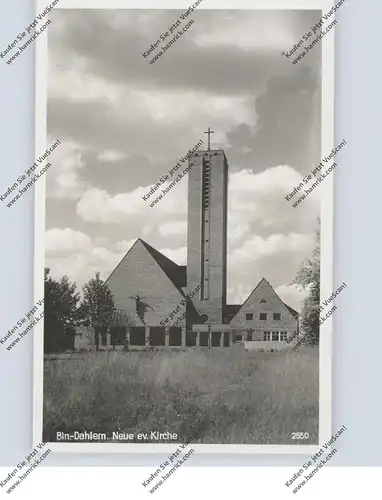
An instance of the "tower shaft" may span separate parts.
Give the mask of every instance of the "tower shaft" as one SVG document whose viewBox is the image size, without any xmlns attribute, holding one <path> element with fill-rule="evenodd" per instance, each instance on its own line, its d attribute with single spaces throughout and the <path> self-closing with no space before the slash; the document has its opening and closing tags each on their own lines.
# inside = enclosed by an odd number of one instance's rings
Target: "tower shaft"
<svg viewBox="0 0 382 500">
<path fill-rule="evenodd" d="M 227 237 L 227 201 L 228 179 L 228 164 L 223 150 L 212 150 L 202 151 L 198 150 L 188 161 L 194 164 L 189 171 L 188 188 L 188 222 L 187 287 L 190 292 L 200 286 L 198 293 L 193 297 L 193 302 L 199 313 L 207 315 L 209 324 L 223 324 L 223 312 L 226 302 Z"/>
</svg>

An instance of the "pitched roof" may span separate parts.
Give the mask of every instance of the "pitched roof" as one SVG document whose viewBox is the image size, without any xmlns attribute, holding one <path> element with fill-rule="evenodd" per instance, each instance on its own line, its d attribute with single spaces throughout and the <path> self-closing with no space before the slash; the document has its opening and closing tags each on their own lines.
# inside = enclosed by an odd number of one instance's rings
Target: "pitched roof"
<svg viewBox="0 0 382 500">
<path fill-rule="evenodd" d="M 289 306 L 284 302 L 281 299 L 277 293 L 267 280 L 264 278 L 262 278 L 241 306 L 226 306 L 228 307 L 232 307 L 232 308 L 236 307 L 240 308 L 235 312 L 234 308 L 228 311 L 227 314 L 232 314 L 231 318 L 229 319 L 231 320 L 238 314 L 240 309 L 244 306 L 254 293 L 257 288 L 259 287 L 262 282 L 266 282 L 267 284 L 273 291 L 277 296 L 282 303 L 288 310 L 295 319 L 299 316 L 299 313 Z"/>
<path fill-rule="evenodd" d="M 140 241 L 149 252 L 168 277 L 173 283 L 181 292 L 183 294 L 181 287 L 186 287 L 186 266 L 180 266 L 175 263 L 167 257 L 151 246 L 146 242 L 140 238 L 138 238 Z"/>
<path fill-rule="evenodd" d="M 126 257 L 135 245 L 139 242 L 141 243 L 154 259 L 166 275 L 182 295 L 184 294 L 181 288 L 186 286 L 187 278 L 186 270 L 186 266 L 179 266 L 171 260 L 155 249 L 146 242 L 140 238 L 138 238 L 113 270 L 104 283 L 108 283 L 113 274 L 117 271 L 118 267 L 123 263 Z"/>
</svg>

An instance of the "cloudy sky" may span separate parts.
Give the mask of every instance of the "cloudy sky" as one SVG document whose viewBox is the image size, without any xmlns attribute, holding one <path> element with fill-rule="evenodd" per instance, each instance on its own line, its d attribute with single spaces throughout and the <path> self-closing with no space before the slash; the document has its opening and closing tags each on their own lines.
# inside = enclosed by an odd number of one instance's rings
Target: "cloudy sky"
<svg viewBox="0 0 382 500">
<path fill-rule="evenodd" d="M 262 277 L 266 278 L 289 304 L 298 309 L 301 296 L 291 283 L 303 259 L 309 257 L 313 248 L 316 219 L 319 212 L 319 191 L 313 193 L 296 209 L 283 198 L 320 159 L 320 46 L 316 47 L 296 66 L 282 55 L 321 17 L 319 11 L 239 11 L 197 10 L 193 14 L 194 25 L 152 66 L 141 55 L 183 12 L 172 10 L 54 10 L 49 31 L 48 141 L 60 139 L 62 144 L 51 157 L 52 166 L 47 175 L 46 260 L 55 278 L 65 273 L 81 287 L 98 270 L 105 279 L 139 236 L 179 264 L 186 264 L 186 239 L 187 181 L 186 177 L 152 208 L 141 198 L 202 136 L 209 125 L 214 131 L 212 147 L 224 148 L 230 167 L 228 241 L 228 299 L 231 304 L 243 301 Z"/>
</svg>

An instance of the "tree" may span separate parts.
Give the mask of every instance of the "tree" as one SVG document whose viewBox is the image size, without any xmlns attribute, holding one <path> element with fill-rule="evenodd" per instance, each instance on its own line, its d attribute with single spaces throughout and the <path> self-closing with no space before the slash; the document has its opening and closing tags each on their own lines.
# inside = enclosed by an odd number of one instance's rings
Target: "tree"
<svg viewBox="0 0 382 500">
<path fill-rule="evenodd" d="M 320 299 L 320 227 L 318 222 L 318 227 L 316 231 L 316 244 L 311 259 L 305 260 L 302 264 L 293 283 L 298 285 L 301 288 L 308 291 L 308 296 L 305 298 L 300 316 L 300 324 L 304 337 L 304 342 L 316 346 L 319 342 Z"/>
<path fill-rule="evenodd" d="M 59 281 L 54 280 L 50 275 L 50 268 L 45 268 L 44 279 L 45 290 L 44 309 L 44 348 L 45 352 L 60 351 L 74 348 L 74 342 L 75 328 L 79 323 L 79 294 L 76 290 L 76 284 L 71 282 L 65 274 Z"/>
<path fill-rule="evenodd" d="M 106 283 L 100 279 L 100 273 L 96 273 L 95 278 L 90 279 L 88 283 L 84 285 L 84 297 L 81 310 L 82 312 L 84 324 L 93 328 L 95 337 L 95 345 L 97 351 L 99 347 L 99 337 L 106 335 L 106 330 L 112 321 L 113 315 L 115 308 L 112 294 Z"/>
</svg>

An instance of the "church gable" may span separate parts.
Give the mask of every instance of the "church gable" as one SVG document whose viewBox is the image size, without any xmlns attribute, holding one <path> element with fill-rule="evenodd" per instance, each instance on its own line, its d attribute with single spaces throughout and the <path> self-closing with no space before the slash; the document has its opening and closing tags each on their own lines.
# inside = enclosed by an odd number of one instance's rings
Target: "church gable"
<svg viewBox="0 0 382 500">
<path fill-rule="evenodd" d="M 292 312 L 294 310 L 286 306 L 268 282 L 263 278 L 244 303 L 238 312 L 230 322 L 231 328 L 251 328 L 259 330 L 275 330 L 296 328 L 296 319 Z"/>
<path fill-rule="evenodd" d="M 184 299 L 184 295 L 171 280 L 156 259 L 153 252 L 148 249 L 149 245 L 138 239 L 108 278 L 107 283 L 113 295 L 116 307 L 126 312 L 136 325 L 159 325 L 161 321 L 168 317 Z M 160 252 L 154 251 L 159 255 L 168 260 Z M 138 307 L 136 298 L 138 294 L 139 298 Z M 173 262 L 173 267 L 178 267 Z"/>
</svg>

